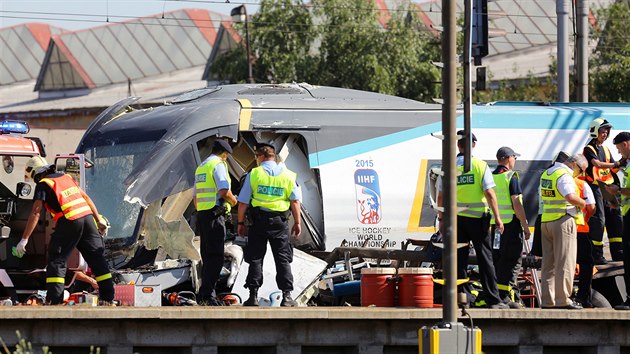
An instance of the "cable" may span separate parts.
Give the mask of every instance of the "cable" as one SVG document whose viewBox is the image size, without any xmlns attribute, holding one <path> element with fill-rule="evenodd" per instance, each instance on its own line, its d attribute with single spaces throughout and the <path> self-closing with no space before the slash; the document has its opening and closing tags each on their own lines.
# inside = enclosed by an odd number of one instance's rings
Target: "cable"
<svg viewBox="0 0 630 354">
<path fill-rule="evenodd" d="M 462 316 L 468 316 L 468 319 L 469 317 L 471 327 L 470 328 L 470 343 L 469 341 L 470 349 L 470 353 L 473 354 L 474 354 L 474 348 L 473 344 L 474 336 L 474 325 L 472 317 L 466 310 L 466 308 L 462 306 Z"/>
</svg>

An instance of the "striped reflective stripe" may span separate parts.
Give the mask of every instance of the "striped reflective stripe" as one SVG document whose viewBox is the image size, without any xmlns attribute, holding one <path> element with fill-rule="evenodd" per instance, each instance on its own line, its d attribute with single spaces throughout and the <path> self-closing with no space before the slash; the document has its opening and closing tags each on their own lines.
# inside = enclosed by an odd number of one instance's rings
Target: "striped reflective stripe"
<svg viewBox="0 0 630 354">
<path fill-rule="evenodd" d="M 84 203 L 86 201 L 82 198 L 78 199 L 76 199 L 66 203 L 65 204 L 61 206 L 62 211 L 64 211 L 69 208 L 78 204 Z"/>
<path fill-rule="evenodd" d="M 545 205 L 564 205 L 568 203 L 564 200 L 544 200 L 541 202 Z"/>
<path fill-rule="evenodd" d="M 216 197 L 199 197 L 198 195 L 197 199 L 196 197 L 197 203 L 206 202 L 214 202 L 216 199 Z"/>
<path fill-rule="evenodd" d="M 547 208 L 543 210 L 548 213 L 566 213 L 568 209 L 569 208 Z"/>
<path fill-rule="evenodd" d="M 79 208 L 78 208 L 67 213 L 65 213 L 66 218 L 69 219 L 80 214 L 87 214 L 91 213 L 91 210 L 89 206 L 84 206 Z"/>
<path fill-rule="evenodd" d="M 98 283 L 99 282 L 112 278 L 112 277 L 111 273 L 108 273 L 95 277 L 95 279 Z"/>
<path fill-rule="evenodd" d="M 600 241 L 592 240 L 592 244 L 596 246 L 601 246 L 603 245 L 603 241 Z"/>
<path fill-rule="evenodd" d="M 620 243 L 624 240 L 620 237 L 612 237 L 614 238 L 609 238 L 609 242 L 614 243 L 612 242 Z"/>
<path fill-rule="evenodd" d="M 196 188 L 196 190 L 198 194 L 203 193 L 213 193 L 217 192 L 217 189 L 215 188 Z"/>
<path fill-rule="evenodd" d="M 50 277 L 46 278 L 46 283 L 59 283 L 63 284 L 65 283 L 65 279 L 60 277 Z"/>
<path fill-rule="evenodd" d="M 499 290 L 508 291 L 512 290 L 511 286 L 502 284 L 497 284 L 498 291 Z"/>
</svg>

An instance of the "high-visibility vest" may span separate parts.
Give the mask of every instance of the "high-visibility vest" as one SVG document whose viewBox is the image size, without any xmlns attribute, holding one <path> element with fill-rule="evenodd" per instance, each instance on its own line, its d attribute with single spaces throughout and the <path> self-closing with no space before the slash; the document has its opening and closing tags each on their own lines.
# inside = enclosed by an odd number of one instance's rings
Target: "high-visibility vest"
<svg viewBox="0 0 630 354">
<path fill-rule="evenodd" d="M 498 207 L 501 218 L 504 223 L 508 223 L 512 221 L 514 217 L 514 212 L 509 187 L 510 182 L 512 177 L 516 175 L 517 179 L 519 174 L 514 171 L 508 171 L 498 174 L 493 174 L 493 178 L 497 187 L 494 188 L 496 194 Z M 492 215 L 491 224 L 495 224 L 496 222 L 494 215 Z"/>
<path fill-rule="evenodd" d="M 217 200 L 218 188 L 214 180 L 214 171 L 217 165 L 224 164 L 227 173 L 228 170 L 227 163 L 218 158 L 216 159 L 212 159 L 196 168 L 195 175 L 195 186 L 197 211 L 210 210 L 217 204 Z M 231 186 L 231 180 L 228 172 L 227 175 L 228 186 Z"/>
<path fill-rule="evenodd" d="M 251 205 L 254 207 L 260 207 L 265 208 L 271 211 L 282 212 L 289 210 L 290 206 L 290 198 L 296 179 L 296 174 L 286 168 L 279 176 L 271 176 L 265 172 L 263 168 L 259 166 L 253 169 L 250 173 L 250 183 L 252 191 L 252 196 Z"/>
<path fill-rule="evenodd" d="M 580 198 L 585 199 L 584 186 L 587 183 L 583 180 L 578 178 L 574 178 L 575 183 L 576 183 L 578 194 Z M 587 233 L 590 231 L 588 223 L 584 220 L 585 221 L 581 224 L 577 224 L 577 232 L 582 233 Z M 586 210 L 583 210 L 582 213 L 584 215 L 586 214 Z"/>
<path fill-rule="evenodd" d="M 621 199 L 622 215 L 625 216 L 630 210 L 630 196 L 625 195 L 621 194 Z M 630 188 L 630 173 L 627 172 L 630 168 L 626 167 L 626 168 L 623 172 L 625 179 L 624 188 Z"/>
<path fill-rule="evenodd" d="M 45 207 L 52 215 L 53 220 L 56 221 L 62 217 L 64 217 L 69 220 L 75 220 L 93 213 L 87 202 L 83 197 L 80 189 L 72 177 L 68 175 L 64 174 L 58 177 L 53 177 L 43 178 L 40 182 L 46 183 L 54 192 L 61 208 L 61 212 L 56 212 L 53 210 L 45 203 Z"/>
<path fill-rule="evenodd" d="M 468 173 L 463 173 L 463 166 L 457 166 L 459 174 L 457 177 L 457 205 L 459 210 L 458 215 L 476 218 L 480 218 L 489 211 L 486 198 L 483 189 L 482 181 L 488 164 L 484 161 L 473 157 L 471 163 L 471 169 Z"/>
<path fill-rule="evenodd" d="M 610 184 L 614 182 L 613 171 L 609 168 L 599 168 L 595 166 L 592 166 L 592 177 L 589 175 L 585 176 L 588 182 L 594 184 L 598 184 L 598 181 L 602 181 L 606 184 Z M 605 155 L 605 161 L 601 161 L 607 163 L 611 161 L 611 155 L 609 149 L 605 146 L 601 145 Z M 587 145 L 585 148 L 590 148 L 598 157 L 596 148 L 591 145 Z"/>
<path fill-rule="evenodd" d="M 575 208 L 572 204 L 568 203 L 565 198 L 561 195 L 557 189 L 557 182 L 560 177 L 570 173 L 564 168 L 559 168 L 549 175 L 548 170 L 543 172 L 540 183 L 540 190 L 543 208 L 543 212 L 541 220 L 543 222 L 548 222 L 557 220 L 568 214 L 568 210 L 571 208 Z M 582 213 L 579 210 L 574 217 L 576 224 L 584 224 L 584 218 Z"/>
</svg>

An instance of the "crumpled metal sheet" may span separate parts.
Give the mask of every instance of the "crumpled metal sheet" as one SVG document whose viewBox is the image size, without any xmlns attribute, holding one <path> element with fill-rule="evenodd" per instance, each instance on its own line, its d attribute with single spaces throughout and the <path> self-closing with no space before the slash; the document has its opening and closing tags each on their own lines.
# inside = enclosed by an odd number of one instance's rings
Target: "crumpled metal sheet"
<svg viewBox="0 0 630 354">
<path fill-rule="evenodd" d="M 167 254 L 172 258 L 187 258 L 193 260 L 201 260 L 200 254 L 193 244 L 194 233 L 187 220 L 183 216 L 184 212 L 192 199 L 192 189 L 189 189 L 168 197 L 162 205 L 158 202 L 150 204 L 145 211 L 142 234 L 144 237 L 144 244 L 147 249 L 155 249 L 161 246 Z"/>
</svg>

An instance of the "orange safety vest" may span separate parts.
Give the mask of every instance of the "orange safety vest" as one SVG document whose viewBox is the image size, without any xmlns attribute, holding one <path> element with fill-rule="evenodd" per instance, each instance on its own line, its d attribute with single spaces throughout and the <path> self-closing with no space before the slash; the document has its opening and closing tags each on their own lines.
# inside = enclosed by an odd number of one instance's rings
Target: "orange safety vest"
<svg viewBox="0 0 630 354">
<path fill-rule="evenodd" d="M 65 174 L 58 177 L 50 178 L 43 178 L 40 182 L 45 182 L 55 193 L 61 208 L 62 212 L 56 212 L 50 208 L 46 203 L 45 205 L 46 209 L 51 213 L 54 221 L 58 220 L 63 216 L 69 220 L 75 220 L 88 215 L 92 214 L 91 209 L 86 201 L 82 196 L 80 189 L 71 176 Z"/>
<path fill-rule="evenodd" d="M 612 184 L 614 181 L 613 173 L 617 169 L 603 168 L 599 168 L 595 166 L 592 166 L 592 177 L 588 175 L 586 177 L 587 181 L 592 184 L 598 184 L 598 181 L 602 181 L 606 184 Z M 601 161 L 607 163 L 611 161 L 611 155 L 609 149 L 605 146 L 601 146 L 604 151 L 605 157 L 605 161 Z M 599 157 L 595 148 L 591 145 L 588 145 L 584 148 L 589 148 Z"/>
<path fill-rule="evenodd" d="M 582 210 L 582 211 L 584 215 L 584 224 L 582 225 L 577 225 L 577 232 L 580 233 L 589 233 L 589 229 L 588 220 L 590 218 L 591 214 L 587 213 L 587 212 L 586 208 Z M 583 179 L 579 178 L 574 178 L 580 198 L 585 199 L 584 188 L 585 183 L 586 183 Z"/>
</svg>

